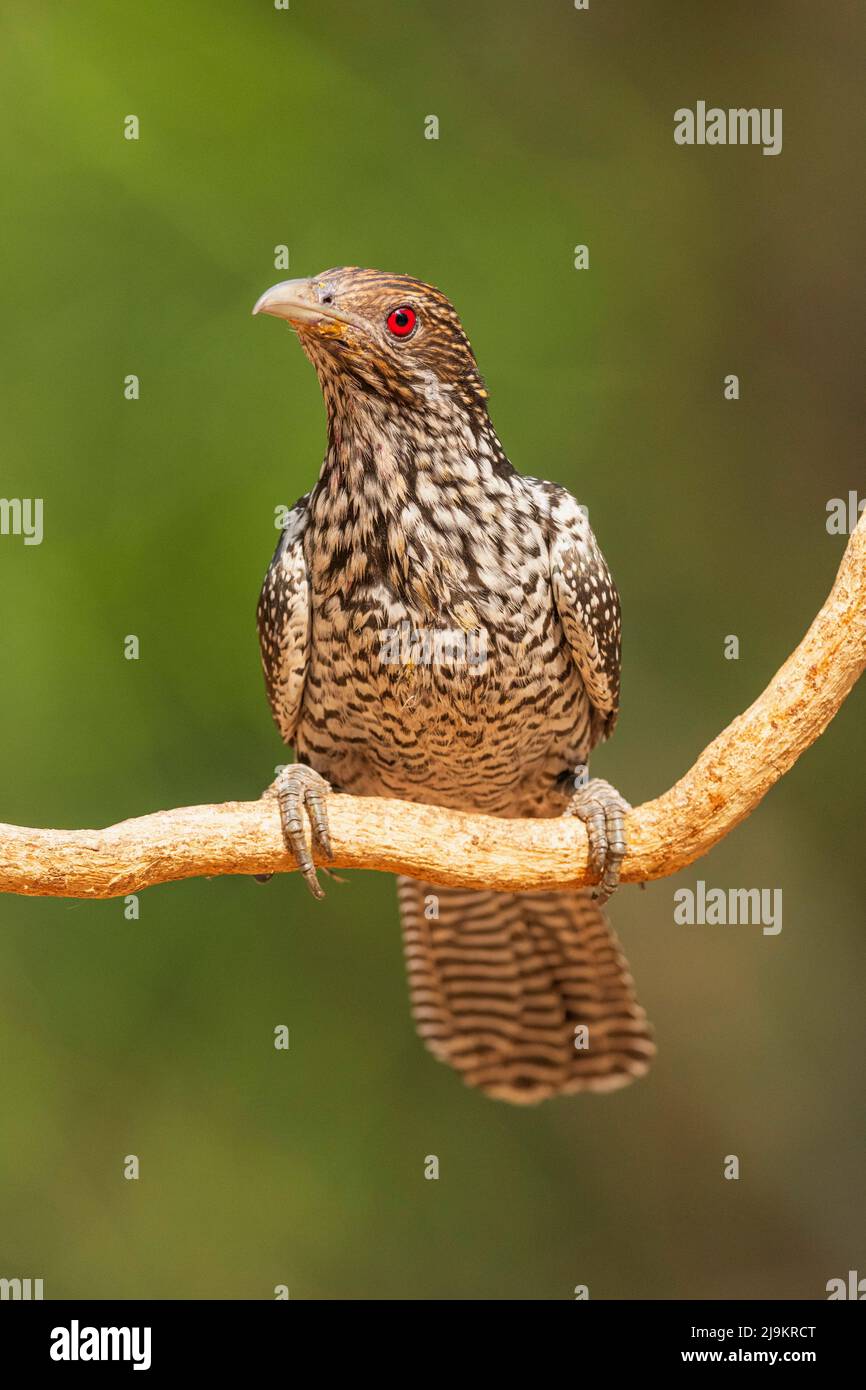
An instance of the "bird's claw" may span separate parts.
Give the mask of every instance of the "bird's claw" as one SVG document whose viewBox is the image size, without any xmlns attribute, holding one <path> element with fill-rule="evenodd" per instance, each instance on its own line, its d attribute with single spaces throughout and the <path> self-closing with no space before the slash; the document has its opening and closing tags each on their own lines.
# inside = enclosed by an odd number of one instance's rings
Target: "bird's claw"
<svg viewBox="0 0 866 1390">
<path fill-rule="evenodd" d="M 332 787 L 320 774 L 304 764 L 290 764 L 283 768 L 272 785 L 264 794 L 277 797 L 284 840 L 313 896 L 321 900 L 325 895 L 319 883 L 304 828 L 303 810 L 308 814 L 314 843 L 324 858 L 332 859 L 332 853 L 325 800 Z"/>
<path fill-rule="evenodd" d="M 566 813 L 575 816 L 584 822 L 588 835 L 590 864 L 600 881 L 594 892 L 594 897 L 601 905 L 609 899 L 618 886 L 621 865 L 626 852 L 625 816 L 632 808 L 610 783 L 594 777 L 574 793 Z"/>
</svg>

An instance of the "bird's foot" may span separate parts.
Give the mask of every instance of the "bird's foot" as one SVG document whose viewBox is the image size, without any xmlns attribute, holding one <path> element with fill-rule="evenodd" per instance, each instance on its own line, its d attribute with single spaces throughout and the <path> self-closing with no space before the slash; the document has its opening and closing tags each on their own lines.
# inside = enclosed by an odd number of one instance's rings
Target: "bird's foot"
<svg viewBox="0 0 866 1390">
<path fill-rule="evenodd" d="M 325 800 L 332 788 L 325 778 L 304 764 L 290 764 L 283 768 L 271 786 L 263 793 L 263 797 L 277 797 L 284 840 L 313 896 L 320 899 L 325 895 L 319 883 L 305 833 L 302 810 L 306 809 L 310 822 L 314 844 L 326 859 L 332 858 L 328 821 Z M 271 875 L 257 875 L 258 881 L 266 881 Z"/>
<path fill-rule="evenodd" d="M 592 895 L 601 905 L 609 899 L 618 886 L 620 869 L 626 851 L 625 816 L 632 808 L 612 785 L 602 779 L 592 778 L 574 793 L 565 813 L 580 819 L 586 826 L 591 867 L 601 880 Z"/>
</svg>

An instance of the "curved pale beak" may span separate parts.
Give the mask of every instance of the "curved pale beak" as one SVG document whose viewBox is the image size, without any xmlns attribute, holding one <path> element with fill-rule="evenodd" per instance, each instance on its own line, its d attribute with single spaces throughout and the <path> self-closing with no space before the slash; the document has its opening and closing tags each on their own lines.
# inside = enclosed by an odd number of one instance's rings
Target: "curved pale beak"
<svg viewBox="0 0 866 1390">
<path fill-rule="evenodd" d="M 318 329 L 325 332 L 335 332 L 335 325 L 348 324 L 349 320 L 319 301 L 314 282 L 309 279 L 295 279 L 277 283 L 262 294 L 253 307 L 253 315 L 264 313 L 284 319 L 299 329 Z"/>
</svg>

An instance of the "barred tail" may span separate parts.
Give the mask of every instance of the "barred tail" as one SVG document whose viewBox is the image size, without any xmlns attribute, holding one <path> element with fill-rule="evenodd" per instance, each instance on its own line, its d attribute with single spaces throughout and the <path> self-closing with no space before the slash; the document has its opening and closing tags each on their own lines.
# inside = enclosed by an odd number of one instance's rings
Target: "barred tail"
<svg viewBox="0 0 866 1390">
<path fill-rule="evenodd" d="M 491 1096 L 519 1104 L 534 1103 L 560 1094 L 614 1090 L 645 1074 L 655 1053 L 652 1031 L 636 999 L 627 964 L 603 911 L 585 891 L 564 894 L 537 892 L 516 895 L 442 888 L 401 877 L 398 886 L 413 1015 L 421 1038 L 436 1058 L 456 1068 L 468 1083 Z"/>
</svg>

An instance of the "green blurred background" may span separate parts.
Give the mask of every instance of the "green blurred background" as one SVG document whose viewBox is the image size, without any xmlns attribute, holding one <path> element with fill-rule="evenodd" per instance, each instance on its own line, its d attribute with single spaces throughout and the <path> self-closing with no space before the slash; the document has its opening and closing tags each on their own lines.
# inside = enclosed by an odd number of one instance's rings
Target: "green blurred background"
<svg viewBox="0 0 866 1390">
<path fill-rule="evenodd" d="M 845 3 L 591 3 L 369 3 L 185 0 L 185 4 L 5 0 L 2 21 L 2 496 L 45 498 L 44 544 L 0 536 L 0 818 L 25 825 L 100 825 L 162 807 L 257 796 L 284 755 L 265 703 L 253 622 L 258 588 L 274 544 L 273 509 L 311 486 L 323 452 L 324 416 L 316 381 L 290 333 L 249 313 L 256 296 L 275 280 L 349 262 L 411 273 L 440 285 L 458 305 L 491 391 L 493 420 L 517 468 L 567 483 L 587 505 L 622 593 L 625 619 L 625 699 L 617 736 L 592 765 L 637 803 L 668 788 L 711 737 L 761 690 L 823 602 L 845 544 L 825 530 L 826 501 L 863 485 L 860 202 L 863 15 Z M 270 1298 L 280 1282 L 297 1298 L 567 1298 L 584 1282 L 593 1298 L 823 1297 L 827 1280 L 864 1266 L 863 1093 L 864 1016 L 863 791 L 865 689 L 856 690 L 824 737 L 745 825 L 686 875 L 619 893 L 612 911 L 660 1045 L 651 1077 L 626 1091 L 516 1111 L 471 1092 L 423 1051 L 410 1023 L 392 882 L 358 872 L 317 906 L 297 879 L 192 881 L 144 892 L 138 922 L 125 920 L 123 903 L 2 898 L 0 913 L 0 1276 L 44 1277 L 46 1297 Z M 673 111 L 696 103 L 784 107 L 784 152 L 674 146 Z M 700 878 L 712 885 L 784 889 L 784 931 L 773 939 L 752 926 L 675 926 L 672 892 Z M 727 372 L 741 376 L 740 402 L 722 399 Z M 141 400 L 123 399 L 125 374 L 141 376 Z M 572 269 L 575 244 L 590 245 L 590 270 Z M 140 1181 L 122 1179 L 126 1154 L 140 1156 Z M 723 1180 L 726 1154 L 741 1158 L 740 1181 Z M 740 636 L 740 661 L 723 659 L 725 635 Z M 123 659 L 127 633 L 140 636 L 141 660 Z M 290 1052 L 272 1047 L 278 1023 L 291 1028 Z M 290 272 L 274 269 L 274 246 L 289 245 Z M 440 1181 L 424 1181 L 426 1154 L 440 1157 Z M 426 115 L 440 117 L 439 141 L 422 138 Z M 141 121 L 138 143 L 122 138 L 127 114 Z"/>
</svg>

